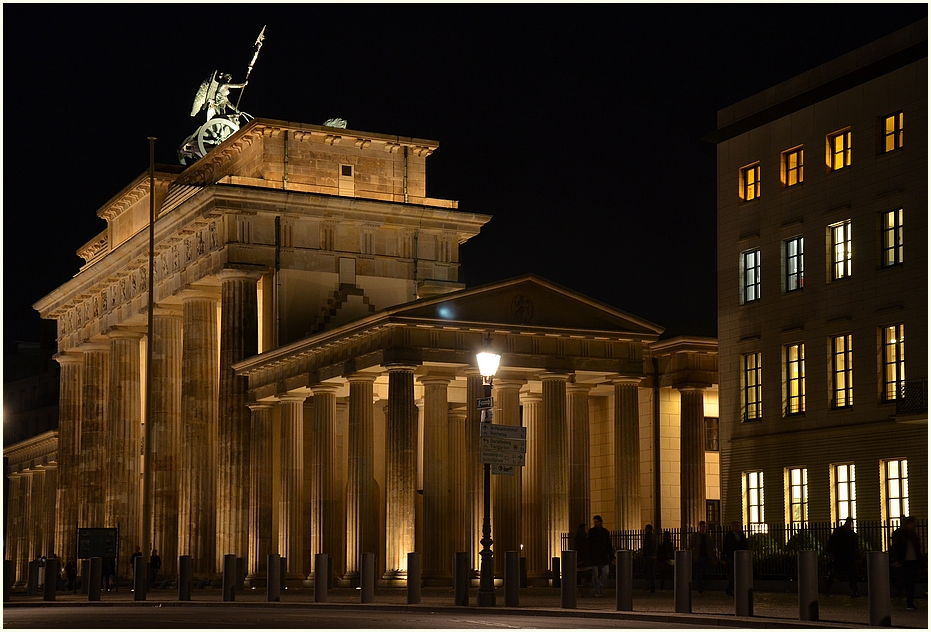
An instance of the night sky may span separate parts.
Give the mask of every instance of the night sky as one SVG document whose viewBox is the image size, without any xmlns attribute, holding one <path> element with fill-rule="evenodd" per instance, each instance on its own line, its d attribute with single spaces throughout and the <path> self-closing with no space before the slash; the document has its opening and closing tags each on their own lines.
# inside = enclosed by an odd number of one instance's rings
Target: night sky
<svg viewBox="0 0 931 632">
<path fill-rule="evenodd" d="M 240 106 L 255 117 L 316 124 L 337 116 L 348 120 L 349 129 L 438 140 L 441 146 L 427 161 L 427 196 L 458 200 L 460 211 L 493 215 L 494 219 L 461 249 L 462 280 L 470 287 L 531 272 L 668 328 L 666 334 L 716 335 L 715 147 L 702 139 L 715 130 L 715 111 L 928 16 L 926 4 L 724 5 L 251 5 L 226 3 L 203 5 L 4 5 L 3 254 L 4 341 L 39 340 L 39 320 L 31 305 L 76 274 L 83 261 L 74 252 L 106 227 L 94 212 L 148 167 L 148 136 L 157 136 L 156 161 L 177 164 L 176 148 L 204 119 L 188 116 L 200 81 L 217 68 L 242 81 L 260 28 L 267 25 L 265 42 Z"/>
</svg>

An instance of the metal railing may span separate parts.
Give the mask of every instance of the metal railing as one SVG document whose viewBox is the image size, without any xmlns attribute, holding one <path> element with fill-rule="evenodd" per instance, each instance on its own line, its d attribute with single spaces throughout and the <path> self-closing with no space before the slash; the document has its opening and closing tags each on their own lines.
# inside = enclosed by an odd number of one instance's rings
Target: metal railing
<svg viewBox="0 0 931 632">
<path fill-rule="evenodd" d="M 921 379 L 919 380 L 907 380 L 901 383 L 899 396 L 896 401 L 896 414 L 912 414 L 927 413 L 928 394 L 927 389 L 927 379 Z"/>
</svg>

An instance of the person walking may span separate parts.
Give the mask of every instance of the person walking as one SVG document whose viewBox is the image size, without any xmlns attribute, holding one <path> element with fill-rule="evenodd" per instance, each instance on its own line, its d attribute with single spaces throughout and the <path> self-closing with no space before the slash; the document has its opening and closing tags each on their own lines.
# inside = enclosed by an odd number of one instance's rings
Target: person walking
<svg viewBox="0 0 931 632">
<path fill-rule="evenodd" d="M 828 579 L 825 593 L 829 594 L 835 577 L 846 578 L 852 597 L 856 598 L 860 596 L 857 589 L 856 566 L 856 559 L 858 551 L 858 543 L 856 534 L 852 527 L 852 520 L 849 516 L 844 523 L 833 532 L 828 541 L 827 550 L 828 555 L 833 561 L 832 571 Z"/>
<path fill-rule="evenodd" d="M 587 524 L 583 523 L 578 526 L 574 539 L 573 547 L 577 554 L 577 587 L 578 595 L 582 597 L 582 590 L 585 576 L 590 574 L 592 568 L 591 564 L 588 534 L 589 529 Z"/>
<path fill-rule="evenodd" d="M 595 597 L 602 597 L 604 584 L 608 576 L 610 564 L 615 563 L 615 556 L 609 533 L 602 525 L 602 517 L 596 514 L 593 518 L 593 526 L 589 531 L 589 548 L 592 567 L 592 580 Z"/>
<path fill-rule="evenodd" d="M 154 588 L 161 565 L 161 560 L 157 550 L 153 549 L 150 557 L 149 570 L 149 588 Z"/>
<path fill-rule="evenodd" d="M 670 586 L 673 587 L 673 573 L 675 557 L 675 547 L 671 540 L 671 536 L 668 530 L 663 532 L 663 538 L 658 547 L 657 554 L 657 562 L 660 568 L 660 591 L 664 592 L 666 579 L 668 575 L 670 582 Z"/>
<path fill-rule="evenodd" d="M 704 577 L 710 578 L 712 564 L 714 557 L 713 544 L 707 530 L 707 526 L 705 521 L 700 521 L 698 531 L 692 534 L 690 542 L 690 547 L 692 554 L 694 578 L 699 597 L 704 596 Z"/>
<path fill-rule="evenodd" d="M 115 573 L 115 558 L 104 558 L 102 562 L 102 572 L 103 584 L 106 592 L 110 592 L 111 588 L 111 578 Z M 87 581 L 87 577 L 85 579 L 81 581 Z"/>
<path fill-rule="evenodd" d="M 647 588 L 651 593 L 655 593 L 655 579 L 658 548 L 657 536 L 653 532 L 653 527 L 650 523 L 646 525 L 641 549 L 642 557 L 642 565 L 644 577 Z"/>
<path fill-rule="evenodd" d="M 77 576 L 76 566 L 72 559 L 69 558 L 65 566 L 65 574 L 67 579 L 67 583 L 66 587 L 68 591 L 73 591 L 75 586 L 76 574 Z"/>
<path fill-rule="evenodd" d="M 728 577 L 728 582 L 726 590 L 726 595 L 733 596 L 735 571 L 735 551 L 742 550 L 748 550 L 748 541 L 742 529 L 742 524 L 738 521 L 733 521 L 731 525 L 731 530 L 725 535 L 723 545 L 723 554 L 726 562 Z"/>
<path fill-rule="evenodd" d="M 916 530 L 917 520 L 910 516 L 902 519 L 902 525 L 892 534 L 892 566 L 897 569 L 898 579 L 904 586 L 906 598 L 906 610 L 917 610 L 914 602 L 915 590 L 921 557 L 921 542 Z"/>
</svg>

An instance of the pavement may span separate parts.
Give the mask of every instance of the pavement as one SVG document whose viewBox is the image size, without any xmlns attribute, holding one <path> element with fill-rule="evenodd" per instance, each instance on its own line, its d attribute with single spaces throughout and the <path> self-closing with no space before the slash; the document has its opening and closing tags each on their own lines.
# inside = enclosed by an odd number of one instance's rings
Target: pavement
<svg viewBox="0 0 931 632">
<path fill-rule="evenodd" d="M 350 588 L 335 588 L 328 591 L 326 603 L 315 603 L 313 588 L 283 590 L 280 603 L 311 608 L 413 611 L 423 609 L 433 612 L 446 611 L 460 613 L 471 611 L 489 614 L 553 617 L 590 617 L 630 622 L 637 621 L 666 624 L 670 627 L 689 624 L 741 628 L 850 628 L 869 627 L 869 600 L 867 596 L 853 598 L 845 594 L 819 595 L 819 621 L 799 621 L 797 595 L 793 592 L 756 592 L 753 596 L 753 617 L 735 617 L 734 599 L 719 591 L 707 591 L 701 598 L 693 591 L 691 613 L 675 613 L 673 591 L 650 593 L 639 588 L 633 591 L 633 611 L 621 612 L 617 610 L 614 590 L 605 590 L 605 597 L 594 598 L 589 591 L 578 597 L 575 609 L 562 608 L 560 589 L 533 587 L 520 590 L 519 607 L 504 607 L 504 589 L 496 588 L 497 605 L 493 608 L 479 608 L 476 604 L 477 588 L 470 589 L 469 606 L 455 606 L 452 588 L 422 588 L 420 604 L 408 604 L 406 589 L 376 588 L 374 603 L 360 604 L 360 591 Z M 142 607 L 159 605 L 183 607 L 190 602 L 178 602 L 177 589 L 149 590 L 146 601 L 136 601 L 127 587 L 117 591 L 103 592 L 99 602 L 90 602 L 84 594 L 59 592 L 54 602 L 14 592 L 4 608 L 36 607 L 130 605 Z M 199 605 L 214 604 L 220 607 L 277 607 L 267 601 L 264 589 L 248 590 L 235 594 L 235 602 L 223 602 L 221 588 L 205 588 L 193 590 L 192 601 Z M 893 627 L 928 629 L 927 600 L 917 600 L 918 611 L 905 611 L 904 598 L 891 598 L 891 623 Z"/>
</svg>

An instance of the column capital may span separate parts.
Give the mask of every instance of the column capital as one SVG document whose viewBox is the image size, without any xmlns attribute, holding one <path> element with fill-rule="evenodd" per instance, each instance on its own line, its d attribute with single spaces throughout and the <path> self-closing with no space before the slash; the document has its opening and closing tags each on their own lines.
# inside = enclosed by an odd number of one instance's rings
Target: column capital
<svg viewBox="0 0 931 632">
<path fill-rule="evenodd" d="M 526 402 L 531 403 L 539 403 L 543 401 L 542 393 L 538 393 L 529 391 L 522 391 L 519 396 L 522 403 Z"/>
<path fill-rule="evenodd" d="M 183 319 L 183 308 L 179 305 L 162 305 L 156 304 L 153 310 L 153 315 L 157 317 L 174 318 Z"/>
<path fill-rule="evenodd" d="M 416 379 L 425 386 L 430 385 L 448 385 L 452 380 L 451 376 L 443 375 L 424 375 Z"/>
<path fill-rule="evenodd" d="M 373 373 L 355 373 L 345 377 L 350 384 L 355 383 L 373 383 L 378 377 L 378 375 Z"/>
<path fill-rule="evenodd" d="M 95 352 L 109 352 L 110 347 L 108 340 L 98 340 L 88 340 L 81 343 L 78 347 L 82 353 Z"/>
<path fill-rule="evenodd" d="M 53 356 L 53 359 L 61 365 L 71 363 L 83 363 L 83 353 L 79 350 L 69 350 L 62 353 L 58 353 Z"/>
<path fill-rule="evenodd" d="M 265 266 L 262 270 L 251 268 L 225 268 L 216 273 L 217 278 L 222 282 L 229 281 L 244 280 L 251 280 L 258 281 L 263 275 Z"/>
<path fill-rule="evenodd" d="M 590 392 L 594 386 L 593 384 L 571 382 L 567 384 L 567 393 L 582 393 L 586 394 Z"/>
<path fill-rule="evenodd" d="M 116 339 L 131 340 L 140 340 L 146 335 L 142 332 L 134 328 L 119 326 L 110 329 L 107 333 L 108 338 L 112 340 Z"/>
<path fill-rule="evenodd" d="M 340 386 L 339 384 L 329 383 L 320 383 L 311 386 L 310 389 L 313 395 L 324 394 L 334 394 L 339 390 Z"/>
<path fill-rule="evenodd" d="M 495 379 L 493 386 L 495 389 L 506 390 L 518 390 L 525 386 L 527 382 L 525 379 L 510 377 L 505 377 L 501 378 Z"/>
<path fill-rule="evenodd" d="M 404 363 L 393 363 L 384 365 L 386 370 L 390 372 L 402 372 L 404 371 L 413 373 L 416 370 L 417 366 L 412 364 Z"/>
<path fill-rule="evenodd" d="M 253 411 L 262 410 L 270 410 L 274 408 L 278 403 L 277 401 L 272 401 L 265 400 L 261 401 L 249 402 L 245 405 Z"/>
<path fill-rule="evenodd" d="M 567 382 L 573 374 L 569 372 L 555 371 L 548 371 L 550 372 L 539 373 L 538 378 L 542 381 L 562 381 Z"/>
<path fill-rule="evenodd" d="M 300 403 L 304 402 L 310 395 L 309 393 L 293 392 L 281 393 L 277 395 L 278 402 L 283 402 Z"/>
<path fill-rule="evenodd" d="M 614 386 L 622 385 L 639 386 L 640 382 L 642 381 L 642 377 L 638 376 L 628 376 L 619 375 L 610 377 L 610 381 Z"/>
<path fill-rule="evenodd" d="M 710 388 L 710 385 L 704 385 L 688 384 L 686 385 L 678 386 L 674 387 L 681 393 L 694 392 L 701 393 Z"/>
<path fill-rule="evenodd" d="M 202 286 L 197 287 L 189 287 L 179 291 L 176 295 L 180 297 L 183 303 L 190 300 L 204 299 L 219 301 L 221 298 L 220 288 L 216 287 Z"/>
<path fill-rule="evenodd" d="M 453 408 L 448 410 L 447 413 L 448 417 L 459 421 L 463 420 L 467 417 L 468 413 L 467 409 L 464 407 L 459 408 Z"/>
</svg>

